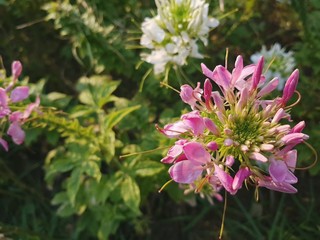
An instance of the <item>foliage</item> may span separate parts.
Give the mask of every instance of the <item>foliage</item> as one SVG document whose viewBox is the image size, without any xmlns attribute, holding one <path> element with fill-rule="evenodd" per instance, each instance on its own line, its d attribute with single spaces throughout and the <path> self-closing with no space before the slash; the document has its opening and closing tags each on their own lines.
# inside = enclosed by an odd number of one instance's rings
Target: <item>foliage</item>
<svg viewBox="0 0 320 240">
<path fill-rule="evenodd" d="M 151 72 L 152 65 L 146 64 L 140 65 L 139 41 L 142 34 L 141 25 L 145 18 L 157 15 L 154 1 L 139 0 L 0 0 L 0 54 L 7 69 L 13 60 L 20 60 L 24 67 L 22 84 L 28 84 L 30 88 L 30 102 L 34 102 L 35 97 L 40 94 L 42 115 L 36 115 L 23 125 L 26 135 L 25 146 L 10 144 L 10 152 L 0 154 L 0 238 L 27 239 L 217 239 L 224 204 L 216 201 L 213 206 L 200 196 L 193 193 L 186 194 L 179 184 L 169 184 L 159 196 L 158 191 L 169 178 L 166 168 L 159 161 L 175 141 L 161 136 L 155 129 L 154 124 L 164 125 L 177 120 L 186 110 L 177 93 L 164 86 L 159 86 L 159 82 Z M 264 45 L 268 48 L 277 42 L 287 50 L 292 52 L 300 72 L 298 90 L 303 98 L 290 113 L 297 122 L 291 122 L 291 126 L 302 120 L 306 121 L 306 132 L 310 137 L 310 142 L 315 149 L 319 149 L 319 82 L 319 16 L 320 7 L 317 0 L 303 1 L 299 0 L 283 1 L 232 0 L 228 1 L 209 1 L 209 15 L 219 19 L 220 25 L 210 33 L 208 46 L 199 50 L 206 58 L 188 60 L 188 64 L 175 69 L 167 75 L 170 85 L 180 91 L 180 85 L 187 83 L 194 86 L 205 80 L 200 68 L 201 61 L 210 67 L 223 63 L 227 47 L 229 51 L 228 69 L 232 68 L 236 55 L 241 54 L 247 59 Z M 294 172 L 299 176 L 298 193 L 294 196 L 261 191 L 259 203 L 255 201 L 253 192 L 242 189 L 238 198 L 228 197 L 224 239 L 319 239 L 320 217 L 315 213 L 319 207 L 318 196 L 320 163 L 309 170 Z M 314 160 L 311 149 L 303 145 L 299 150 L 299 167 L 310 166 Z M 139 92 L 139 84 L 145 80 L 143 87 Z"/>
</svg>

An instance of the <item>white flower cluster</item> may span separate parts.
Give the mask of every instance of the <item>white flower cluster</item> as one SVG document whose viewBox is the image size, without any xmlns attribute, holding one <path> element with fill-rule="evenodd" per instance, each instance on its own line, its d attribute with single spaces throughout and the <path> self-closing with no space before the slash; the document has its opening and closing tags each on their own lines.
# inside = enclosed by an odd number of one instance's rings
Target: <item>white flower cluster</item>
<svg viewBox="0 0 320 240">
<path fill-rule="evenodd" d="M 146 18 L 142 24 L 142 30 L 143 34 L 140 41 L 141 45 L 151 50 L 151 53 L 143 53 L 141 58 L 145 61 L 154 65 L 154 70 L 155 74 L 159 74 L 165 71 L 167 64 L 170 63 L 181 66 L 186 64 L 186 57 L 203 58 L 203 55 L 199 53 L 197 42 L 200 38 L 204 45 L 207 45 L 208 41 L 207 39 L 209 31 L 219 25 L 219 21 L 217 19 L 208 17 L 208 9 L 209 5 L 203 0 L 155 0 L 157 8 L 157 15 L 152 18 Z"/>
<path fill-rule="evenodd" d="M 266 62 L 265 66 L 267 66 L 271 63 L 266 73 L 265 74 L 266 79 L 270 79 L 270 80 L 276 77 L 280 80 L 279 81 L 278 90 L 282 90 L 288 77 L 291 73 L 293 70 L 295 66 L 295 60 L 293 56 L 294 53 L 291 51 L 286 52 L 286 51 L 279 43 L 275 43 L 275 44 L 271 46 L 269 50 L 267 50 L 266 46 L 263 46 L 261 50 L 251 56 L 251 61 L 255 63 L 257 63 L 261 56 L 263 56 Z"/>
</svg>

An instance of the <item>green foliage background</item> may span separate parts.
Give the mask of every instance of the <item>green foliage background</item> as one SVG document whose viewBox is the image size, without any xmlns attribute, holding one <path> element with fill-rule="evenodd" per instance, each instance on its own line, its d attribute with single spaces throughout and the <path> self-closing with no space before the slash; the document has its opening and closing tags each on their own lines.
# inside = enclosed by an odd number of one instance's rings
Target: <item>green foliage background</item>
<svg viewBox="0 0 320 240">
<path fill-rule="evenodd" d="M 41 103 L 46 109 L 45 114 L 28 124 L 26 144 L 22 146 L 10 146 L 11 151 L 0 156 L 0 233 L 11 239 L 199 239 L 216 239 L 219 232 L 223 203 L 217 202 L 213 206 L 199 196 L 185 195 L 177 184 L 170 184 L 160 195 L 158 191 L 169 178 L 166 167 L 160 161 L 166 149 L 122 158 L 118 156 L 169 146 L 171 141 L 161 136 L 155 129 L 154 124 L 164 125 L 179 116 L 186 107 L 175 92 L 159 85 L 161 78 L 146 74 L 152 66 L 141 62 L 139 45 L 140 25 L 144 17 L 151 16 L 155 9 L 154 1 L 139 0 L 0 0 L 0 53 L 5 68 L 9 70 L 11 61 L 18 59 L 24 64 L 23 78 L 32 84 L 32 94 L 41 94 Z M 253 0 L 225 1 L 224 12 L 220 10 L 218 1 L 210 1 L 210 14 L 220 19 L 220 26 L 210 33 L 209 47 L 201 49 L 207 56 L 203 61 L 210 67 L 224 63 L 225 49 L 229 49 L 229 63 L 240 53 L 249 65 L 249 57 L 264 45 L 269 46 L 276 42 L 295 52 L 295 56 L 301 76 L 298 88 L 303 100 L 292 110 L 294 122 L 305 120 L 307 124 L 306 133 L 310 135 L 310 143 L 317 151 L 320 146 L 319 140 L 320 100 L 319 92 L 320 54 L 320 5 L 317 0 L 265 1 Z M 311 170 L 298 172 L 298 195 L 289 195 L 261 190 L 259 203 L 255 201 L 253 191 L 243 189 L 235 198 L 229 196 L 224 239 L 320 239 L 319 195 L 320 179 L 320 166 L 318 162 Z M 178 89 L 180 84 L 187 81 L 182 73 L 193 83 L 205 80 L 200 70 L 200 60 L 192 60 L 180 71 L 170 71 L 169 84 Z M 312 164 L 314 157 L 306 145 L 299 148 L 299 166 L 307 166 Z M 144 79 L 143 91 L 138 91 Z"/>
</svg>

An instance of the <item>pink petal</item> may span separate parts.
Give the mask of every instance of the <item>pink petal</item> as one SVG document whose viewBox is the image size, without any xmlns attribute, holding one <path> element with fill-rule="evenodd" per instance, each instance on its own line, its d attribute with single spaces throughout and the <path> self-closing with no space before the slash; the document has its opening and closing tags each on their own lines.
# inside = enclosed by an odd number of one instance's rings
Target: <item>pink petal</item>
<svg viewBox="0 0 320 240">
<path fill-rule="evenodd" d="M 23 143 L 25 138 L 25 133 L 21 128 L 20 124 L 17 122 L 13 122 L 9 127 L 7 133 L 9 135 L 12 137 L 13 142 L 19 145 Z"/>
<path fill-rule="evenodd" d="M 5 150 L 6 151 L 8 151 L 9 150 L 7 141 L 3 140 L 5 139 L 0 138 L 0 143 Z"/>
<path fill-rule="evenodd" d="M 22 101 L 27 98 L 28 98 L 29 94 L 29 87 L 25 86 L 19 86 L 14 89 L 13 90 L 11 93 L 10 98 L 13 103 Z"/>
<path fill-rule="evenodd" d="M 215 174 L 220 181 L 223 186 L 225 189 L 227 191 L 232 194 L 234 193 L 233 189 L 232 188 L 233 178 L 217 165 L 215 164 L 214 163 L 215 169 Z"/>
<path fill-rule="evenodd" d="M 12 113 L 9 118 L 10 122 L 13 122 L 20 121 L 21 118 L 22 120 L 23 113 L 19 111 L 16 111 Z"/>
<path fill-rule="evenodd" d="M 261 144 L 260 147 L 261 150 L 264 151 L 272 151 L 274 149 L 274 145 L 270 144 Z"/>
<path fill-rule="evenodd" d="M 305 121 L 301 121 L 291 129 L 290 133 L 301 133 L 305 126 Z"/>
<path fill-rule="evenodd" d="M 216 142 L 212 141 L 213 142 L 209 142 L 207 145 L 207 148 L 212 151 L 216 151 L 218 148 L 218 144 Z"/>
<path fill-rule="evenodd" d="M 14 79 L 17 79 L 20 75 L 22 71 L 22 65 L 20 61 L 13 61 L 11 67 L 12 75 Z"/>
<path fill-rule="evenodd" d="M 220 65 L 216 67 L 214 71 L 216 71 L 218 77 L 219 78 L 215 79 L 218 84 L 221 85 L 224 90 L 228 90 L 231 86 L 231 76 L 230 72 L 223 67 L 223 66 Z"/>
<path fill-rule="evenodd" d="M 254 72 L 253 71 L 252 80 L 252 85 L 250 90 L 252 91 L 256 90 L 257 87 L 260 81 L 263 68 L 264 62 L 264 58 L 261 56 L 258 62 Z"/>
<path fill-rule="evenodd" d="M 224 112 L 225 110 L 224 103 L 222 98 L 219 92 L 218 91 L 214 91 L 213 93 L 212 91 L 212 97 L 216 106 L 220 112 Z"/>
<path fill-rule="evenodd" d="M 226 163 L 225 161 L 226 166 L 231 167 L 234 163 L 235 161 L 234 156 L 230 155 L 229 154 L 226 158 Z"/>
<path fill-rule="evenodd" d="M 248 167 L 243 167 L 245 168 L 240 168 L 240 169 L 236 174 L 233 181 L 232 185 L 232 189 L 236 191 L 242 187 L 242 184 L 245 179 L 250 176 L 251 172 Z"/>
<path fill-rule="evenodd" d="M 22 117 L 23 119 L 27 119 L 31 114 L 34 110 L 38 108 L 40 104 L 40 98 L 39 96 L 35 99 L 37 100 L 33 103 L 29 104 L 24 112 Z"/>
<path fill-rule="evenodd" d="M 257 96 L 258 97 L 262 97 L 268 94 L 276 89 L 279 83 L 279 79 L 277 77 L 273 79 L 260 90 Z"/>
<path fill-rule="evenodd" d="M 188 142 L 190 143 L 186 143 L 183 147 L 183 150 L 186 156 L 189 160 L 195 164 L 205 164 L 211 161 L 211 156 L 200 143 L 196 142 Z"/>
<path fill-rule="evenodd" d="M 201 67 L 203 74 L 207 77 L 211 79 L 213 79 L 213 71 L 212 71 L 208 68 L 207 68 L 205 64 L 201 63 Z"/>
<path fill-rule="evenodd" d="M 299 75 L 299 71 L 297 68 L 290 76 L 286 82 L 285 87 L 284 85 L 283 95 L 281 99 L 282 104 L 286 104 L 290 99 L 294 93 L 294 92 L 296 89 L 298 83 Z"/>
<path fill-rule="evenodd" d="M 237 56 L 235 63 L 235 67 L 232 72 L 232 85 L 234 85 L 236 81 L 240 76 L 243 69 L 243 60 L 242 56 L 238 55 L 240 56 Z"/>
<path fill-rule="evenodd" d="M 205 128 L 204 122 L 202 117 L 200 115 L 199 111 L 192 111 L 192 112 L 182 115 L 181 118 L 183 122 L 186 126 L 190 128 L 195 135 L 199 135 L 202 134 Z"/>
<path fill-rule="evenodd" d="M 303 141 L 303 140 L 307 140 L 309 137 L 308 135 L 301 133 L 290 133 L 281 138 L 281 141 L 285 142 L 284 143 L 284 144 L 299 143 Z"/>
<path fill-rule="evenodd" d="M 189 183 L 193 183 L 201 174 L 203 170 L 201 166 L 190 161 L 186 160 L 185 161 L 181 161 L 176 163 L 172 166 L 170 167 L 169 172 L 169 173 L 171 177 L 175 182 L 189 184 Z"/>
<path fill-rule="evenodd" d="M 157 128 L 159 131 L 165 135 L 170 138 L 178 137 L 181 134 L 187 131 L 188 129 L 188 127 L 181 121 L 179 121 L 174 123 L 165 125 L 163 129 Z"/>
<path fill-rule="evenodd" d="M 297 150 L 291 150 L 286 153 L 284 157 L 284 161 L 285 161 L 288 167 L 288 169 L 292 171 L 293 173 L 294 171 L 296 166 L 297 158 Z"/>
<path fill-rule="evenodd" d="M 238 112 L 242 111 L 242 110 L 246 105 L 249 97 L 249 93 L 247 88 L 243 88 L 241 91 L 240 99 L 239 100 L 236 106 L 237 111 L 240 111 Z"/>
<path fill-rule="evenodd" d="M 258 181 L 258 185 L 261 187 L 265 187 L 271 190 L 280 191 L 280 192 L 289 193 L 296 193 L 297 191 L 297 189 L 293 187 L 293 186 L 288 183 L 284 183 L 274 182 L 271 178 L 267 178 L 267 179 Z"/>
<path fill-rule="evenodd" d="M 275 182 L 284 182 L 285 179 L 288 171 L 288 168 L 284 161 L 278 160 L 272 160 L 269 167 L 269 171 L 270 175 Z"/>
<path fill-rule="evenodd" d="M 271 122 L 272 123 L 277 123 L 283 118 L 286 116 L 286 113 L 284 109 L 282 108 L 278 109 L 278 110 L 274 116 Z"/>
<path fill-rule="evenodd" d="M 256 152 L 252 152 L 249 157 L 251 158 L 249 159 L 251 159 L 263 162 L 267 162 L 268 160 L 265 156 L 260 153 Z"/>
<path fill-rule="evenodd" d="M 213 133 L 214 135 L 219 136 L 220 134 L 219 130 L 212 120 L 206 117 L 204 117 L 203 120 L 205 125 L 209 130 L 209 131 Z"/>
<path fill-rule="evenodd" d="M 181 96 L 182 101 L 188 104 L 192 107 L 194 107 L 196 104 L 197 100 L 193 94 L 194 92 L 193 88 L 191 86 L 184 84 L 186 85 L 182 85 L 180 89 L 181 89 L 180 94 L 180 98 Z"/>
<path fill-rule="evenodd" d="M 168 152 L 166 157 L 165 157 L 160 161 L 163 163 L 173 163 L 176 158 L 177 157 L 182 153 L 183 149 L 183 144 L 187 142 L 186 140 L 180 140 L 176 142 L 174 146 L 170 148 Z"/>
</svg>

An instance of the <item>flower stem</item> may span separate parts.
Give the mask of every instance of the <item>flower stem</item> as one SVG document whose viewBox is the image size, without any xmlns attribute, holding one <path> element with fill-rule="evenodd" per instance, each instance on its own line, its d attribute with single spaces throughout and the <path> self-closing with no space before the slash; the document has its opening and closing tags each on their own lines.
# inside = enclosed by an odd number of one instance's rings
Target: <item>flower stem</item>
<svg viewBox="0 0 320 240">
<path fill-rule="evenodd" d="M 225 191 L 224 203 L 224 207 L 223 212 L 221 225 L 220 229 L 219 238 L 217 239 L 221 240 L 222 238 L 224 228 L 224 224 L 226 212 L 227 204 L 227 191 Z"/>
</svg>

